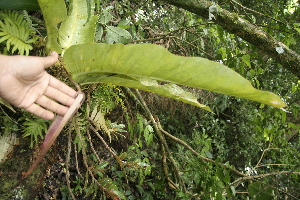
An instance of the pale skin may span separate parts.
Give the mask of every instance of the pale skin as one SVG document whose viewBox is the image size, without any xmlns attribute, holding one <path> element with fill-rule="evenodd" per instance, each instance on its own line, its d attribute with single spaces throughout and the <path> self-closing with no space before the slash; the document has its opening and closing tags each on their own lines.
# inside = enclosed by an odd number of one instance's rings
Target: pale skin
<svg viewBox="0 0 300 200">
<path fill-rule="evenodd" d="M 46 72 L 45 69 L 55 64 L 58 59 L 58 55 L 56 52 L 52 52 L 49 56 L 45 57 L 23 56 L 12 56 L 0 55 L 0 97 L 17 107 L 22 108 L 31 113 L 46 120 L 52 120 L 56 114 L 63 116 L 65 115 L 68 109 L 74 102 L 77 92 L 73 89 Z"/>
</svg>

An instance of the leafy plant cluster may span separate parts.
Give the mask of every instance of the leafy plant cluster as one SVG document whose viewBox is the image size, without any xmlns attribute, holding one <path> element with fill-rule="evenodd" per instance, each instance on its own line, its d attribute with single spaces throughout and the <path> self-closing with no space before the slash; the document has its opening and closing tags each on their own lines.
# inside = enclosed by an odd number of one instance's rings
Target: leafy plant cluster
<svg viewBox="0 0 300 200">
<path fill-rule="evenodd" d="M 215 93 L 204 93 L 199 90 L 194 91 L 196 97 L 212 109 L 215 114 L 209 114 L 192 107 L 182 107 L 180 103 L 171 103 L 169 99 L 159 96 L 109 84 L 92 84 L 83 86 L 87 99 L 80 113 L 76 115 L 66 131 L 68 138 L 68 151 L 66 157 L 66 182 L 60 187 L 60 195 L 62 199 L 176 199 L 280 199 L 297 199 L 299 195 L 299 122 L 290 119 L 298 119 L 299 89 L 296 77 L 282 68 L 273 60 L 262 55 L 254 46 L 227 32 L 223 28 L 186 11 L 164 4 L 131 1 L 97 1 L 95 12 L 99 14 L 97 25 L 95 41 L 110 44 L 117 42 L 124 43 L 152 43 L 162 45 L 170 51 L 179 55 L 205 57 L 223 63 L 249 79 L 253 85 L 260 89 L 273 91 L 281 95 L 286 103 L 290 105 L 285 111 L 245 100 Z M 277 23 L 273 19 L 243 12 L 249 11 L 232 1 L 231 6 L 222 1 L 228 8 L 263 26 L 271 35 Z M 35 140 L 45 129 L 46 123 L 33 118 L 26 118 L 24 134 Z M 277 34 L 285 38 L 291 46 L 298 37 L 293 32 Z M 268 12 L 255 1 L 251 3 L 241 1 L 245 5 L 262 12 Z M 281 0 L 276 3 L 269 2 L 279 7 L 286 4 Z M 278 9 L 278 17 L 289 17 Z M 112 73 L 103 75 L 113 77 Z M 77 170 L 71 173 L 71 168 Z M 63 40 L 68 37 L 59 37 Z"/>
<path fill-rule="evenodd" d="M 26 16 L 21 13 L 16 11 L 6 10 L 0 10 L 0 43 L 6 42 L 6 49 L 3 51 L 5 52 L 7 51 L 12 53 L 13 55 L 16 50 L 18 50 L 18 54 L 23 55 L 29 55 L 29 51 L 33 49 L 32 44 L 39 38 L 36 36 L 34 36 L 36 32 L 32 25 L 32 21 L 30 19 L 26 19 L 25 17 Z"/>
</svg>

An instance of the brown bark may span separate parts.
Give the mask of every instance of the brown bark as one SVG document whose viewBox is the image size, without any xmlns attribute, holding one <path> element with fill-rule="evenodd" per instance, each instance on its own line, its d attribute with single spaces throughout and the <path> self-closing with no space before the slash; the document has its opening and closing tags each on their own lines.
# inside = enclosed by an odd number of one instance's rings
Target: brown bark
<svg viewBox="0 0 300 200">
<path fill-rule="evenodd" d="M 300 61 L 300 55 L 295 52 L 279 41 L 255 25 L 249 22 L 226 10 L 221 8 L 217 5 L 213 12 L 210 13 L 214 15 L 214 18 L 211 20 L 220 25 L 229 32 L 236 35 L 260 49 L 277 62 L 287 69 L 300 78 L 300 69 L 299 65 Z M 198 15 L 205 18 L 209 19 L 209 8 L 214 4 L 210 1 L 204 0 L 164 0 L 162 1 L 178 7 L 182 8 Z M 283 53 L 279 53 L 276 51 L 276 47 L 282 47 L 284 51 Z"/>
</svg>

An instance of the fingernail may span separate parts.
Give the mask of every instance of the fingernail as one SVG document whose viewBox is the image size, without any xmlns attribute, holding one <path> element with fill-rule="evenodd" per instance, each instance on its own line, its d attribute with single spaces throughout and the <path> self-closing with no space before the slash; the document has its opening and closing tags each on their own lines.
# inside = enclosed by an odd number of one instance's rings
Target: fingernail
<svg viewBox="0 0 300 200">
<path fill-rule="evenodd" d="M 57 52 L 53 51 L 49 54 L 52 56 L 56 54 L 56 53 Z"/>
</svg>

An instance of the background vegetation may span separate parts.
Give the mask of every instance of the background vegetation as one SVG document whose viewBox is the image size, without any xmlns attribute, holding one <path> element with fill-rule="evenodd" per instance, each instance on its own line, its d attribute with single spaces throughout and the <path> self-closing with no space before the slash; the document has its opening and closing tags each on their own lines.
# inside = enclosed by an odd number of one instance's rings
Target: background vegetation
<svg viewBox="0 0 300 200">
<path fill-rule="evenodd" d="M 193 88 L 183 87 L 198 97 L 199 102 L 210 106 L 214 114 L 186 104 L 154 94 L 108 84 L 93 84 L 82 86 L 87 100 L 58 141 L 60 150 L 52 160 L 51 174 L 36 186 L 38 194 L 35 198 L 46 199 L 54 198 L 61 199 L 257 199 L 300 199 L 300 175 L 299 104 L 299 91 L 298 72 L 291 57 L 286 56 L 287 61 L 268 51 L 269 46 L 263 46 L 258 42 L 243 37 L 241 31 L 228 29 L 236 25 L 229 21 L 221 23 L 217 15 L 212 16 L 217 6 L 246 21 L 246 25 L 252 25 L 261 30 L 273 39 L 281 42 L 297 56 L 300 50 L 298 45 L 300 33 L 299 2 L 294 0 L 260 1 L 247 1 L 221 0 L 213 2 L 189 0 L 185 2 L 200 4 L 209 3 L 210 10 L 205 17 L 198 15 L 187 7 L 181 6 L 181 1 L 131 1 L 127 0 L 111 1 L 96 1 L 95 11 L 99 16 L 95 38 L 96 42 L 109 44 L 118 43 L 130 44 L 149 43 L 160 45 L 177 55 L 202 57 L 225 64 L 249 80 L 255 88 L 271 91 L 281 96 L 288 105 L 284 110 L 238 98 Z M 40 11 L 1 11 L 0 18 L 1 54 L 24 54 L 44 56 L 47 36 L 45 24 Z M 38 148 L 37 142 L 42 139 L 48 123 L 19 110 L 15 114 L 2 106 L 1 118 L 3 134 L 9 129 L 18 131 L 20 137 L 31 136 L 31 147 Z M 51 69 L 50 73 L 62 80 L 71 84 L 61 62 Z M 7 27 L 14 30 L 15 35 L 7 36 Z M 13 198 L 18 199 L 18 193 L 12 192 Z M 282 47 L 274 50 L 281 55 Z M 6 19 L 7 14 L 14 20 L 10 21 Z"/>
</svg>

